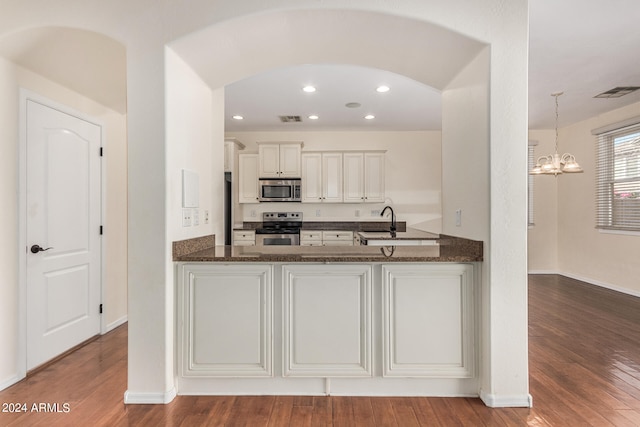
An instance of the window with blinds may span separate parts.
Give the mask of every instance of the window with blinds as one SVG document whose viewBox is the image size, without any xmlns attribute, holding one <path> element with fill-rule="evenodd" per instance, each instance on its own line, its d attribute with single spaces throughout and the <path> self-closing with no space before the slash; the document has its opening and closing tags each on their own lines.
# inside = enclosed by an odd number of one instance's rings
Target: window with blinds
<svg viewBox="0 0 640 427">
<path fill-rule="evenodd" d="M 528 226 L 534 226 L 534 175 L 528 174 L 528 209 L 527 213 L 528 221 Z M 528 147 L 528 169 L 526 170 L 531 170 L 534 166 L 536 161 L 535 156 L 534 145 L 530 144 Z"/>
<path fill-rule="evenodd" d="M 631 231 L 640 231 L 640 122 L 615 129 L 604 129 L 600 132 L 594 131 L 597 136 L 596 171 L 596 228 L 605 229 Z"/>
</svg>

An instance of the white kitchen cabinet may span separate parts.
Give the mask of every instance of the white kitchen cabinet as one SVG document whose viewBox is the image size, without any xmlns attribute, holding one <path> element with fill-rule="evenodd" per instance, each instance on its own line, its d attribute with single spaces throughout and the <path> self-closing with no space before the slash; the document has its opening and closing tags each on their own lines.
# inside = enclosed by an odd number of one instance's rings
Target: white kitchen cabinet
<svg viewBox="0 0 640 427">
<path fill-rule="evenodd" d="M 323 243 L 322 238 L 322 231 L 316 230 L 300 230 L 300 246 L 322 246 Z"/>
<path fill-rule="evenodd" d="M 344 202 L 352 203 L 375 202 L 384 202 L 385 198 L 385 170 L 384 166 L 385 160 L 385 154 L 382 152 L 345 152 L 343 155 L 344 174 L 343 197 Z"/>
<path fill-rule="evenodd" d="M 239 154 L 238 193 L 238 203 L 258 203 L 259 192 L 258 183 L 258 154 Z"/>
<path fill-rule="evenodd" d="M 378 152 L 366 152 L 364 155 L 364 196 L 366 202 L 384 202 L 385 198 L 385 154 Z"/>
<path fill-rule="evenodd" d="M 372 322 L 371 318 L 372 288 L 372 270 L 370 265 L 298 265 L 283 265 L 283 334 L 284 362 L 283 377 L 372 377 Z"/>
<path fill-rule="evenodd" d="M 469 264 L 394 264 L 382 266 L 383 312 L 383 377 L 427 377 L 450 378 L 472 378 L 475 373 L 475 354 L 474 350 L 475 324 L 473 266 Z"/>
<path fill-rule="evenodd" d="M 354 241 L 353 231 L 335 230 L 302 230 L 300 233 L 300 246 L 352 246 Z"/>
<path fill-rule="evenodd" d="M 342 153 L 336 152 L 325 152 L 321 153 L 303 153 L 301 157 L 302 159 L 302 202 L 321 203 L 342 203 L 343 182 L 342 178 L 343 170 L 343 166 Z"/>
<path fill-rule="evenodd" d="M 259 150 L 259 163 L 258 174 L 259 178 L 300 178 L 302 173 L 301 160 L 301 152 L 302 142 L 278 143 L 269 143 L 263 142 L 258 144 Z"/>
<path fill-rule="evenodd" d="M 329 230 L 322 231 L 323 246 L 353 246 L 353 231 L 346 231 L 342 230 L 338 231 Z"/>
<path fill-rule="evenodd" d="M 230 172 L 234 173 L 236 167 L 235 162 L 236 154 L 238 150 L 244 150 L 245 145 L 236 138 L 232 137 L 227 137 L 229 138 L 225 138 L 224 155 L 224 168 L 225 172 Z"/>
<path fill-rule="evenodd" d="M 322 176 L 322 153 L 302 153 L 301 158 L 302 167 L 301 200 L 304 203 L 318 203 L 322 202 L 323 193 Z"/>
<path fill-rule="evenodd" d="M 255 235 L 255 230 L 233 230 L 233 246 L 255 246 L 256 242 Z"/>
<path fill-rule="evenodd" d="M 181 375 L 185 377 L 271 377 L 273 373 L 272 352 L 272 316 L 273 300 L 272 265 L 245 264 L 223 265 L 187 264 L 183 266 L 181 286 L 179 293 L 179 337 L 181 344 L 181 353 L 179 357 Z"/>
</svg>

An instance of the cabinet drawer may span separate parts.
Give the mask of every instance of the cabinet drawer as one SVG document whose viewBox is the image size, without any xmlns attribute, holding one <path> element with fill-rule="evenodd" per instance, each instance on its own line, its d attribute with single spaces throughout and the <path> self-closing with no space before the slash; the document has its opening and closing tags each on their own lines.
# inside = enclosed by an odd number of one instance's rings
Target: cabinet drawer
<svg viewBox="0 0 640 427">
<path fill-rule="evenodd" d="M 349 231 L 322 231 L 322 238 L 324 241 L 331 240 L 333 241 L 338 240 L 350 241 L 348 242 L 352 243 L 353 239 L 353 232 Z"/>
<path fill-rule="evenodd" d="M 300 233 L 300 240 L 322 240 L 322 231 L 316 230 L 301 230 Z"/>
<path fill-rule="evenodd" d="M 250 246 L 255 245 L 255 231 L 237 230 L 233 232 L 233 244 L 236 246 Z"/>
<path fill-rule="evenodd" d="M 351 240 L 324 240 L 323 243 L 324 246 L 353 246 L 353 241 Z"/>
<path fill-rule="evenodd" d="M 235 231 L 233 233 L 235 241 L 236 240 L 255 240 L 255 231 Z"/>
<path fill-rule="evenodd" d="M 323 244 L 321 240 L 302 240 L 301 238 L 300 242 L 300 246 L 322 246 Z"/>
</svg>

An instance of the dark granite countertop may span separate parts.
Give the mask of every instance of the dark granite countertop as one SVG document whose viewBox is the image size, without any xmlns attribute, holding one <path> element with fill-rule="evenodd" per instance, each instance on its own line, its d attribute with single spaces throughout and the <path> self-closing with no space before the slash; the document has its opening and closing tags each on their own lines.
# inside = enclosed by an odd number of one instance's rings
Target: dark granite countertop
<svg viewBox="0 0 640 427">
<path fill-rule="evenodd" d="M 174 243 L 173 260 L 177 262 L 328 262 L 473 262 L 483 261 L 483 242 L 449 236 L 439 236 L 438 245 L 430 246 L 322 246 L 315 247 L 303 246 L 213 246 L 203 249 L 201 247 L 194 251 L 182 250 L 176 251 L 176 247 L 186 248 L 190 245 L 179 242 Z"/>
<path fill-rule="evenodd" d="M 387 221 L 303 221 L 301 228 L 303 230 L 329 230 L 361 232 L 369 231 L 372 232 L 389 230 L 391 222 Z M 262 227 L 262 222 L 245 222 L 241 224 L 236 224 L 233 228 L 234 231 L 247 230 L 254 230 Z M 406 222 L 402 221 L 397 221 L 397 231 L 402 232 L 406 231 Z"/>
</svg>

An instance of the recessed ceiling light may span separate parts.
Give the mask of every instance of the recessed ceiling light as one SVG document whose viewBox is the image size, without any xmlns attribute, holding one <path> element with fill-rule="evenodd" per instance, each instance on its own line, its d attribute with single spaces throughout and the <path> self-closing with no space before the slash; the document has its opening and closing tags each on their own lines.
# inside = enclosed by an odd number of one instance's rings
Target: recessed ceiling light
<svg viewBox="0 0 640 427">
<path fill-rule="evenodd" d="M 375 116 L 370 114 L 368 116 L 367 114 L 364 118 L 367 120 L 371 120 L 375 118 Z"/>
<path fill-rule="evenodd" d="M 312 120 L 316 120 L 320 118 L 319 117 L 318 115 L 309 115 L 308 118 Z"/>
<path fill-rule="evenodd" d="M 239 115 L 236 115 L 232 116 L 233 119 L 238 120 L 243 120 L 244 118 L 243 116 Z"/>
<path fill-rule="evenodd" d="M 360 103 L 356 102 L 350 102 L 344 105 L 348 108 L 358 108 L 362 105 Z"/>
<path fill-rule="evenodd" d="M 313 86 L 308 85 L 308 86 L 303 87 L 303 89 L 302 90 L 308 93 L 312 93 L 316 91 L 316 88 Z"/>
<path fill-rule="evenodd" d="M 382 93 L 388 92 L 391 89 L 388 86 L 382 85 L 376 89 L 377 92 Z"/>
</svg>

